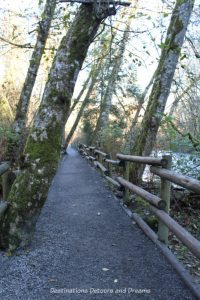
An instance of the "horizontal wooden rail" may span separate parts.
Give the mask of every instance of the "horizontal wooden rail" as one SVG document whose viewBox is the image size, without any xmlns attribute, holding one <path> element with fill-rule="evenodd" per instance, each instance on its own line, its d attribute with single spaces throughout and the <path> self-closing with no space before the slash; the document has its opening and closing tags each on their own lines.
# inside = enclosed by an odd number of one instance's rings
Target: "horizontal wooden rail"
<svg viewBox="0 0 200 300">
<path fill-rule="evenodd" d="M 176 184 L 193 191 L 198 193 L 199 195 L 200 193 L 200 181 L 199 181 L 195 179 L 184 175 L 178 174 L 173 171 L 159 168 L 153 167 L 151 167 L 150 170 L 153 173 Z"/>
<path fill-rule="evenodd" d="M 4 214 L 4 213 L 8 206 L 8 202 L 1 202 L 0 205 L 0 220 Z"/>
<path fill-rule="evenodd" d="M 113 165 L 120 165 L 120 161 L 118 160 L 105 159 L 105 162 L 109 163 Z"/>
<path fill-rule="evenodd" d="M 110 183 L 116 187 L 116 188 L 121 189 L 121 185 L 115 180 L 112 178 L 108 176 L 105 176 L 105 177 Z"/>
<path fill-rule="evenodd" d="M 91 156 L 89 156 L 89 158 L 91 161 L 95 161 L 97 159 L 95 157 Z"/>
<path fill-rule="evenodd" d="M 168 227 L 170 231 L 174 233 L 181 242 L 188 247 L 193 254 L 198 258 L 200 259 L 200 242 L 195 238 L 187 231 L 181 226 L 172 218 L 165 212 L 158 209 L 150 205 L 150 208 L 153 213 Z"/>
<path fill-rule="evenodd" d="M 6 172 L 7 172 L 10 167 L 10 163 L 8 162 L 4 162 L 0 164 L 0 176 L 4 174 Z"/>
<path fill-rule="evenodd" d="M 86 148 L 88 147 L 84 144 L 79 144 L 79 146 L 77 147 L 82 148 Z"/>
<path fill-rule="evenodd" d="M 126 161 L 139 163 L 152 165 L 163 166 L 163 167 L 166 166 L 167 162 L 165 159 L 161 158 L 148 157 L 136 156 L 120 154 L 117 154 L 116 157 L 123 161 Z"/>
<path fill-rule="evenodd" d="M 126 187 L 132 191 L 136 194 L 140 196 L 150 203 L 156 206 L 161 209 L 164 209 L 166 204 L 162 199 L 155 195 L 154 195 L 139 187 L 126 180 L 121 177 L 117 177 L 116 179 L 122 186 Z"/>
<path fill-rule="evenodd" d="M 200 242 L 181 226 L 172 218 L 168 215 L 169 209 L 169 201 L 165 200 L 170 197 L 170 186 L 169 182 L 173 182 L 176 184 L 196 192 L 200 194 L 200 181 L 183 175 L 178 174 L 170 170 L 171 164 L 171 157 L 165 156 L 162 158 L 146 157 L 117 154 L 117 160 L 108 159 L 108 155 L 100 150 L 93 149 L 95 154 L 99 154 L 96 160 L 92 159 L 96 167 L 100 168 L 102 172 L 106 175 L 105 178 L 116 187 L 120 190 L 120 187 L 124 189 L 124 193 L 130 190 L 150 203 L 150 210 L 155 214 L 158 219 L 159 230 L 158 231 L 158 239 L 167 244 L 168 230 L 175 234 L 180 241 L 198 258 L 200 259 Z M 148 192 L 145 190 L 129 182 L 129 162 L 147 164 L 151 165 L 150 170 L 152 173 L 161 177 L 161 198 Z M 112 171 L 111 165 L 122 165 L 123 161 L 123 177 L 118 177 L 114 179 L 111 177 Z M 110 173 L 108 177 L 108 170 L 101 164 L 104 160 L 108 165 Z M 161 165 L 164 168 L 160 168 Z"/>
<path fill-rule="evenodd" d="M 98 154 L 104 157 L 108 157 L 108 154 L 105 153 L 99 150 L 94 150 L 94 153 L 97 154 Z"/>
<path fill-rule="evenodd" d="M 105 175 L 108 175 L 108 171 L 100 162 L 96 161 L 95 160 L 96 166 L 96 167 L 100 169 Z"/>
</svg>

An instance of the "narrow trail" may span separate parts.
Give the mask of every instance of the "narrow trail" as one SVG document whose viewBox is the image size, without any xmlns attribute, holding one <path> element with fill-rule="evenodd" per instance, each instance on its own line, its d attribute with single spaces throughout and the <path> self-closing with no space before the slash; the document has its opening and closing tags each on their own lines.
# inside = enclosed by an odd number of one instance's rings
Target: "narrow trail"
<svg viewBox="0 0 200 300">
<path fill-rule="evenodd" d="M 0 253 L 0 300 L 65 299 L 74 300 L 79 299 L 84 300 L 119 299 L 124 300 L 129 299 L 174 300 L 195 299 L 174 270 L 169 264 L 158 249 L 131 220 L 124 212 L 111 192 L 107 189 L 103 180 L 98 173 L 83 160 L 76 151 L 70 150 L 69 154 L 63 158 L 52 184 L 47 201 L 38 220 L 35 235 L 29 248 L 20 250 L 12 257 L 7 257 L 4 253 Z"/>
</svg>

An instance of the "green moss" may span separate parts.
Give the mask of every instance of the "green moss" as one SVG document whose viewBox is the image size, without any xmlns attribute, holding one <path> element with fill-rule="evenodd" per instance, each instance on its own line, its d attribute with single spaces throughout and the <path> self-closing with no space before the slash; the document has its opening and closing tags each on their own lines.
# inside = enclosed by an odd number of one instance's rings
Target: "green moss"
<svg viewBox="0 0 200 300">
<path fill-rule="evenodd" d="M 32 160 L 40 159 L 40 164 L 51 162 L 51 166 L 52 164 L 53 166 L 55 161 L 57 165 L 57 163 L 60 157 L 61 144 L 62 136 L 62 124 L 57 123 L 56 125 L 54 124 L 55 125 L 50 124 L 48 128 L 46 128 L 46 132 L 47 136 L 44 140 L 40 141 L 41 140 L 35 141 L 33 137 L 30 136 L 28 140 L 25 152 L 29 154 L 30 155 L 29 159 Z M 40 132 L 35 129 L 34 128 L 32 132 L 36 133 L 38 139 L 39 139 Z M 55 120 L 52 120 L 53 124 Z"/>
<path fill-rule="evenodd" d="M 179 18 L 177 19 L 176 20 L 174 26 L 175 27 L 174 32 L 174 34 L 176 34 L 180 32 L 184 27 L 183 23 Z"/>
<path fill-rule="evenodd" d="M 187 1 L 185 0 L 176 0 L 176 4 L 180 6 L 181 5 Z"/>
<path fill-rule="evenodd" d="M 20 235 L 16 233 L 12 235 L 10 235 L 9 242 L 9 248 L 8 253 L 12 254 L 10 255 L 11 257 L 14 249 L 15 251 L 15 245 L 19 245 L 20 243 Z"/>
<path fill-rule="evenodd" d="M 34 226 L 37 218 L 38 213 L 45 202 L 48 191 L 49 185 L 56 171 L 58 162 L 60 157 L 60 151 L 62 135 L 62 124 L 57 123 L 54 117 L 46 131 L 47 136 L 41 142 L 39 139 L 40 132 L 34 128 L 32 132 L 36 134 L 36 141 L 30 134 L 25 151 L 25 154 L 29 154 L 24 170 L 17 177 L 9 195 L 10 208 L 4 220 L 3 219 L 4 227 L 2 225 L 4 237 L 9 236 L 9 241 L 4 238 L 4 243 L 10 245 L 11 249 L 14 249 L 14 245 L 18 246 L 22 241 L 26 241 Z"/>
<path fill-rule="evenodd" d="M 57 53 L 62 57 L 66 52 L 67 55 L 63 70 L 59 70 L 63 79 L 61 83 L 64 88 L 59 90 L 56 85 L 58 83 L 58 79 L 54 72 L 50 72 L 50 78 L 47 85 L 42 103 L 38 112 L 38 116 L 37 120 L 41 120 L 41 130 L 38 126 L 33 128 L 29 137 L 25 149 L 25 165 L 23 170 L 16 180 L 9 195 L 10 206 L 1 226 L 0 239 L 7 248 L 9 244 L 12 250 L 23 242 L 27 240 L 34 227 L 38 215 L 46 199 L 50 183 L 55 173 L 60 156 L 60 151 L 63 129 L 65 121 L 64 119 L 67 114 L 77 74 L 79 69 L 82 65 L 87 49 L 97 30 L 101 21 L 94 19 L 93 5 L 81 5 L 78 13 L 66 37 L 63 38 L 61 45 Z M 57 55 L 51 68 L 56 69 Z M 55 112 L 55 118 L 51 117 Z M 66 64 L 71 68 L 66 68 Z M 58 121 L 56 117 L 59 114 Z M 46 110 L 49 115 L 46 115 Z M 47 103 L 45 108 L 45 102 Z"/>
<path fill-rule="evenodd" d="M 155 231 L 157 230 L 158 226 L 158 221 L 154 215 L 149 215 L 147 216 L 146 216 L 143 218 L 146 223 Z"/>
</svg>

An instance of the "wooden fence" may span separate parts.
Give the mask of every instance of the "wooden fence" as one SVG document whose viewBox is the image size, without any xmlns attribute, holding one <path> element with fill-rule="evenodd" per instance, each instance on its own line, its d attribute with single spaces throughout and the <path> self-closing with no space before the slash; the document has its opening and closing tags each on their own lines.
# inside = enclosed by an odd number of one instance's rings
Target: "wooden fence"
<svg viewBox="0 0 200 300">
<path fill-rule="evenodd" d="M 168 238 L 169 230 L 198 258 L 200 259 L 200 242 L 181 226 L 169 215 L 170 207 L 170 201 L 171 183 L 174 183 L 199 194 L 200 194 L 200 181 L 187 176 L 181 175 L 176 173 L 171 170 L 171 165 L 172 157 L 168 155 L 163 156 L 162 158 L 146 157 L 135 156 L 120 154 L 116 154 L 117 160 L 112 160 L 109 155 L 91 146 L 87 146 L 83 144 L 79 144 L 79 153 L 82 155 L 96 167 L 98 168 L 105 177 L 115 188 L 123 190 L 123 200 L 124 204 L 128 203 L 130 198 L 128 193 L 131 191 L 145 200 L 149 203 L 149 207 L 151 211 L 158 219 L 158 231 L 157 233 L 158 239 L 166 244 L 168 243 Z M 134 184 L 129 181 L 129 167 L 131 163 L 137 163 L 150 165 L 150 169 L 151 173 L 155 174 L 161 178 L 160 197 L 153 194 Z M 123 177 L 113 177 L 113 166 L 117 166 L 122 168 Z"/>
</svg>

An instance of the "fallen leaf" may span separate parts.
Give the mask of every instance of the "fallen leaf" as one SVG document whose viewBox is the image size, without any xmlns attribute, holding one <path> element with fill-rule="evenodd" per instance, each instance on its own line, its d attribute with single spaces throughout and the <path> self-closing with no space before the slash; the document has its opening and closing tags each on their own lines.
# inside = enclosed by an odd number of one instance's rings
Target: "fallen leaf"
<svg viewBox="0 0 200 300">
<path fill-rule="evenodd" d="M 102 268 L 102 271 L 106 272 L 110 270 L 107 268 Z"/>
<path fill-rule="evenodd" d="M 58 280 L 54 278 L 49 278 L 48 281 L 51 282 L 56 282 Z"/>
</svg>

